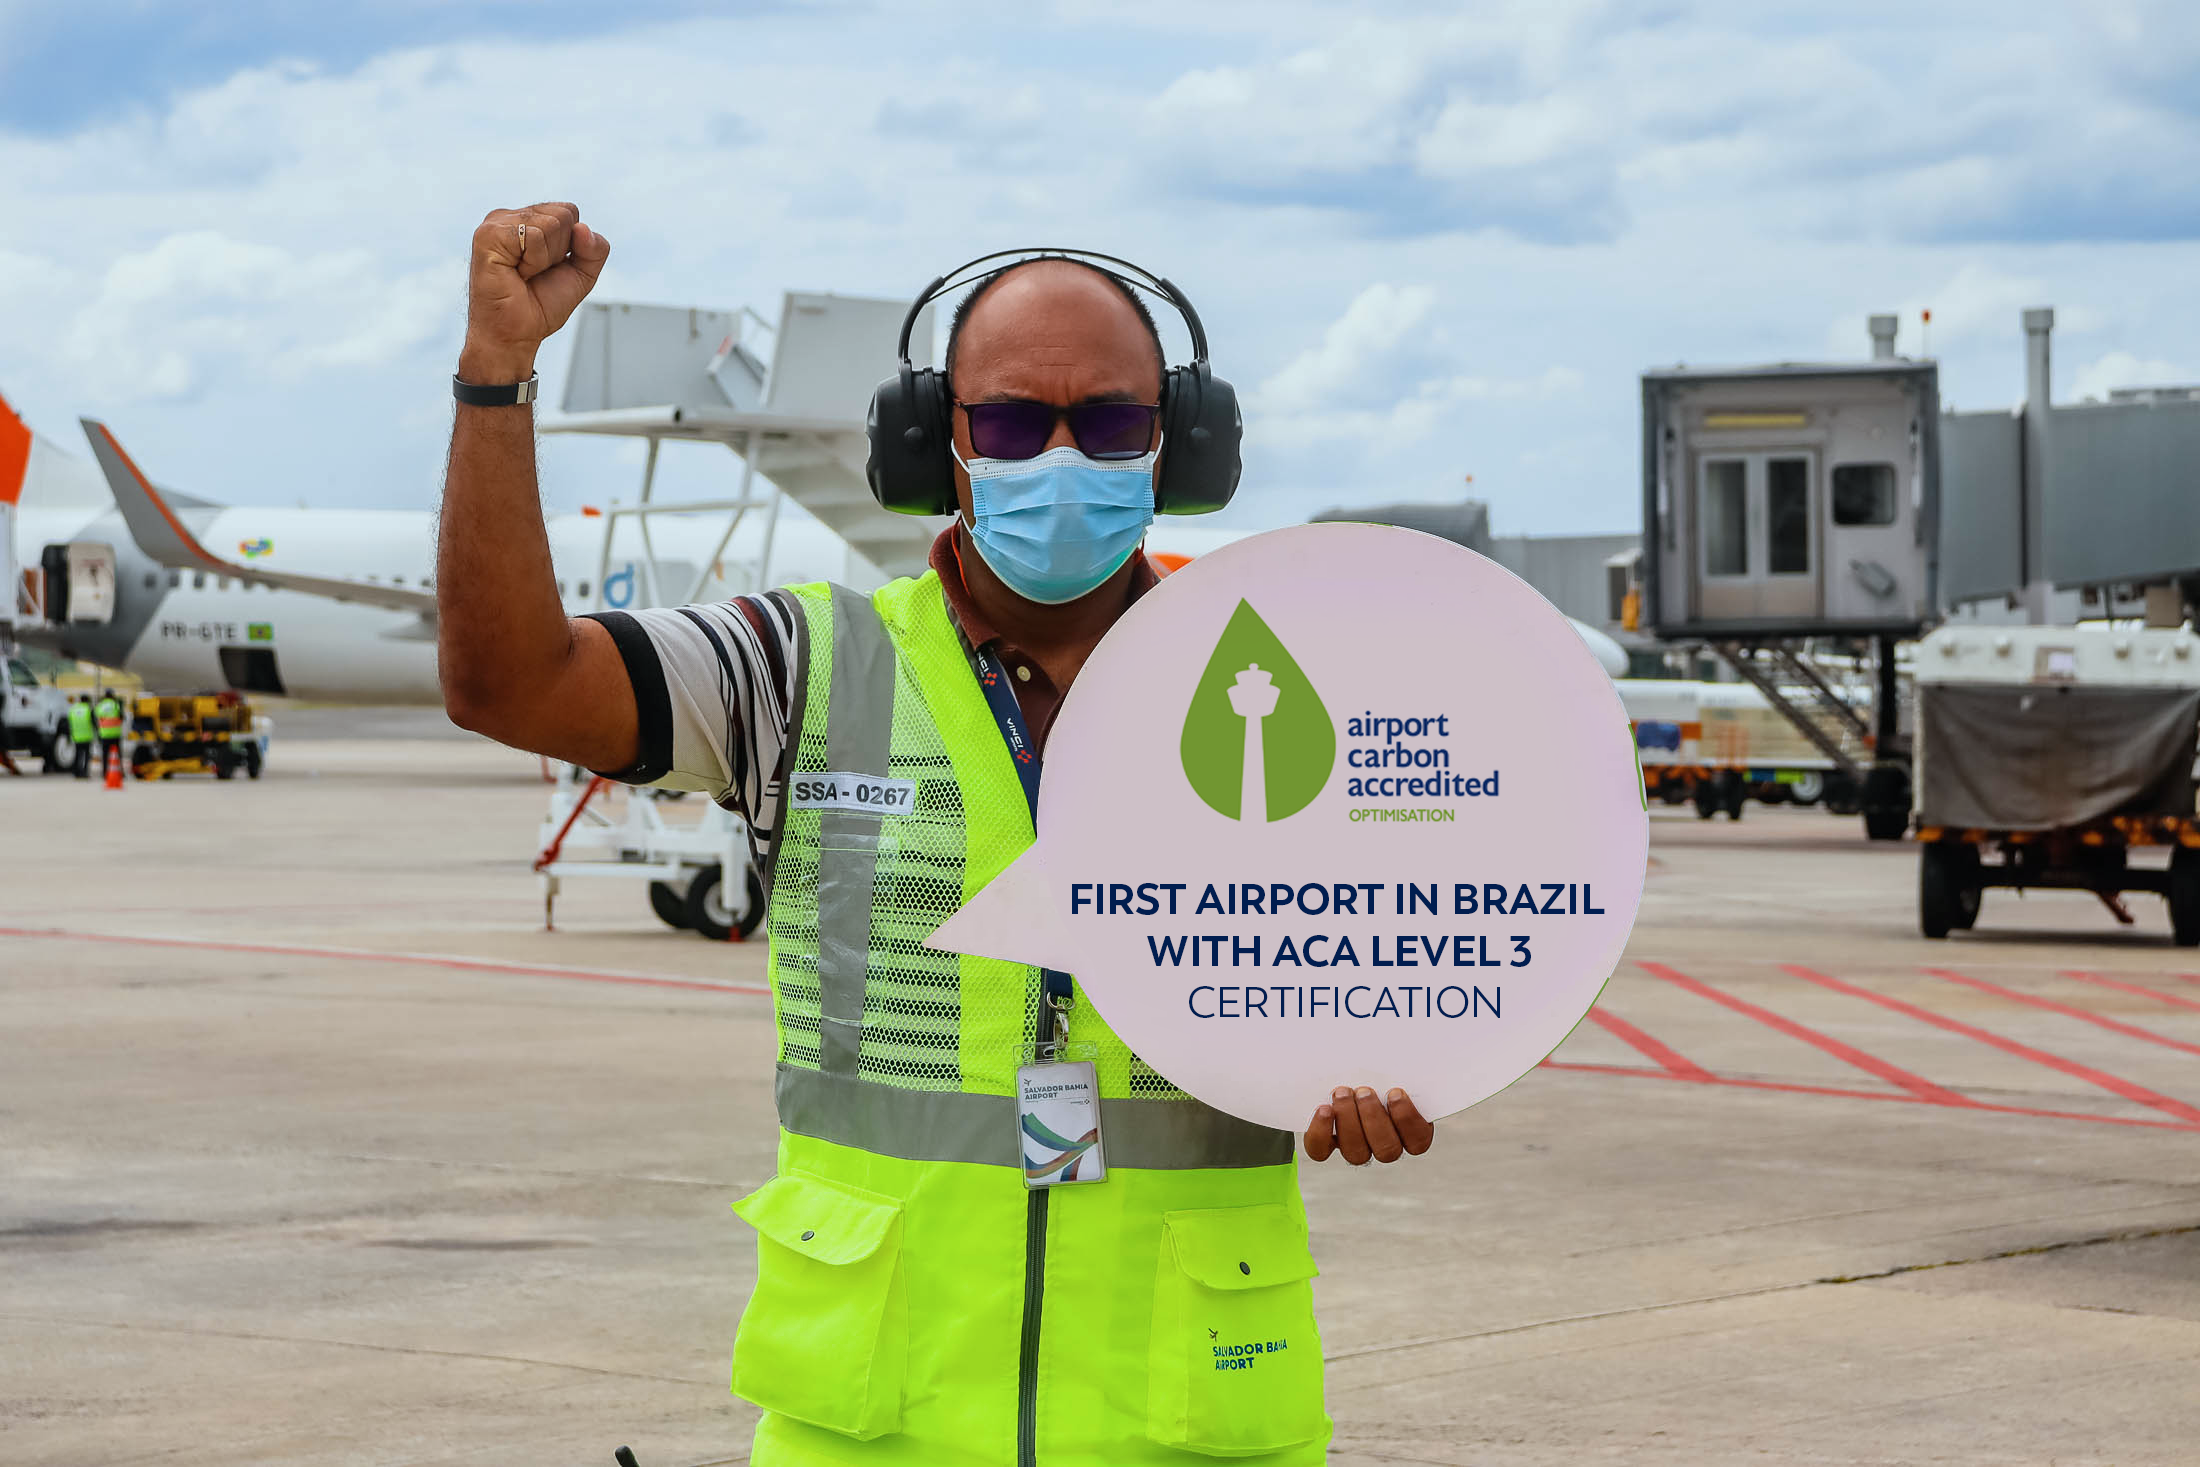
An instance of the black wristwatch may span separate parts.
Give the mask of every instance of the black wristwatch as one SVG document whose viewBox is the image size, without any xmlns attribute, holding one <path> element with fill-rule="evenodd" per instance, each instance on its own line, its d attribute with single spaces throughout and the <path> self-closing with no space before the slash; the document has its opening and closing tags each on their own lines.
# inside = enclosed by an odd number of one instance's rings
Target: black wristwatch
<svg viewBox="0 0 2200 1467">
<path fill-rule="evenodd" d="M 518 383 L 495 385 L 480 385 L 467 383 L 454 374 L 452 381 L 453 394 L 458 402 L 468 405 L 489 407 L 523 405 L 533 402 L 537 396 L 538 376 L 532 372 L 527 380 Z"/>
</svg>

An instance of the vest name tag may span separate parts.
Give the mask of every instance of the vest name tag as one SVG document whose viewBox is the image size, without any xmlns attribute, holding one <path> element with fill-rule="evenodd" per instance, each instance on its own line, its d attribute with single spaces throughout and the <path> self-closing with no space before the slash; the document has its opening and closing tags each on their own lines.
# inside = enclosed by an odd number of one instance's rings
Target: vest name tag
<svg viewBox="0 0 2200 1467">
<path fill-rule="evenodd" d="M 882 815 L 903 815 L 913 810 L 917 782 L 845 772 L 826 771 L 795 774 L 791 781 L 791 809 L 827 809 Z"/>
</svg>

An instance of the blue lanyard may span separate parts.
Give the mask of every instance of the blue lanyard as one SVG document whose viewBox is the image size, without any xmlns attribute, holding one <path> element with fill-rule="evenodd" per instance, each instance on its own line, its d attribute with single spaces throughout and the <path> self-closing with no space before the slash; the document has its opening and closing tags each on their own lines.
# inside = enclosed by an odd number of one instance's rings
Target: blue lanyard
<svg viewBox="0 0 2200 1467">
<path fill-rule="evenodd" d="M 995 718 L 1025 794 L 1035 833 L 1043 762 L 1010 683 L 1006 667 L 990 648 L 977 648 L 973 653 L 979 686 Z M 1041 968 L 1044 993 L 1051 1000 L 1067 1001 L 1073 992 L 1072 979 L 1064 972 Z M 1051 1027 L 1042 1013 L 1042 1036 Z"/>
<path fill-rule="evenodd" d="M 974 651 L 978 681 L 988 704 L 994 715 L 1026 796 L 1035 831 L 1042 769 L 1040 753 L 1030 734 L 1004 665 L 990 648 L 981 648 Z"/>
</svg>

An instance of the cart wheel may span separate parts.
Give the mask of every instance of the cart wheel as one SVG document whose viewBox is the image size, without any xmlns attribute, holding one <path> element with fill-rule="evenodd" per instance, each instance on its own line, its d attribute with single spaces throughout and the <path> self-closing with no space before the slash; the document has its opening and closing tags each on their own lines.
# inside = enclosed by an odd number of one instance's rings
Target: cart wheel
<svg viewBox="0 0 2200 1467">
<path fill-rule="evenodd" d="M 2173 855 L 2168 876 L 2167 896 L 2175 943 L 2187 947 L 2200 946 L 2200 850 L 2179 846 Z"/>
<path fill-rule="evenodd" d="M 653 911 L 664 923 L 675 929 L 685 930 L 688 926 L 685 896 L 668 882 L 654 881 L 649 884 L 649 899 Z"/>
<path fill-rule="evenodd" d="M 1723 793 L 1723 808 L 1731 822 L 1742 819 L 1750 788 L 1745 780 L 1736 775 L 1726 786 Z"/>
<path fill-rule="evenodd" d="M 742 939 L 750 936 L 764 920 L 765 904 L 760 880 L 753 868 L 746 871 L 745 902 L 738 910 L 729 908 L 720 898 L 720 868 L 714 864 L 702 869 L 691 882 L 686 895 L 684 913 L 687 925 L 709 940 L 726 941 L 737 929 Z"/>
<path fill-rule="evenodd" d="M 1719 791 L 1713 783 L 1707 780 L 1698 780 L 1693 787 L 1693 802 L 1698 818 L 1707 821 L 1712 819 L 1721 807 Z"/>
<path fill-rule="evenodd" d="M 132 748 L 129 761 L 133 776 L 142 781 L 151 778 L 147 771 L 157 762 L 157 755 L 154 749 L 149 745 L 140 744 Z"/>
<path fill-rule="evenodd" d="M 248 779 L 256 780 L 261 777 L 264 762 L 260 746 L 256 742 L 246 744 L 244 751 L 244 766 Z"/>
<path fill-rule="evenodd" d="M 225 747 L 218 746 L 209 752 L 208 761 L 216 778 L 225 781 L 233 779 L 238 767 L 236 756 Z"/>
<path fill-rule="evenodd" d="M 1962 883 L 1947 843 L 1936 841 L 1921 844 L 1919 871 L 1919 916 L 1921 933 L 1928 939 L 1944 939 L 1953 928 L 1969 925 L 1960 920 L 1960 890 Z"/>
</svg>

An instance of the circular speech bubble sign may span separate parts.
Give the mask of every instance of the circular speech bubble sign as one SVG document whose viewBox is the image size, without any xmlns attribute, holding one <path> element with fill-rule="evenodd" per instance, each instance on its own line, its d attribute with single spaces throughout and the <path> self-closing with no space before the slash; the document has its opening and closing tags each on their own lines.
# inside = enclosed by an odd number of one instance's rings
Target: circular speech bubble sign
<svg viewBox="0 0 2200 1467">
<path fill-rule="evenodd" d="M 1405 1088 L 1432 1119 L 1483 1101 L 1537 1065 L 1587 1013 L 1619 959 L 1640 902 L 1649 826 L 1629 721 L 1614 687 L 1572 625 L 1534 589 L 1492 561 L 1441 538 L 1387 526 L 1327 523 L 1260 533 L 1200 557 L 1161 582 L 1115 625 L 1081 670 L 1048 738 L 1036 844 L 936 932 L 929 945 L 1069 970 L 1122 1039 L 1159 1073 L 1210 1105 L 1263 1124 L 1297 1131 L 1338 1084 Z"/>
</svg>

